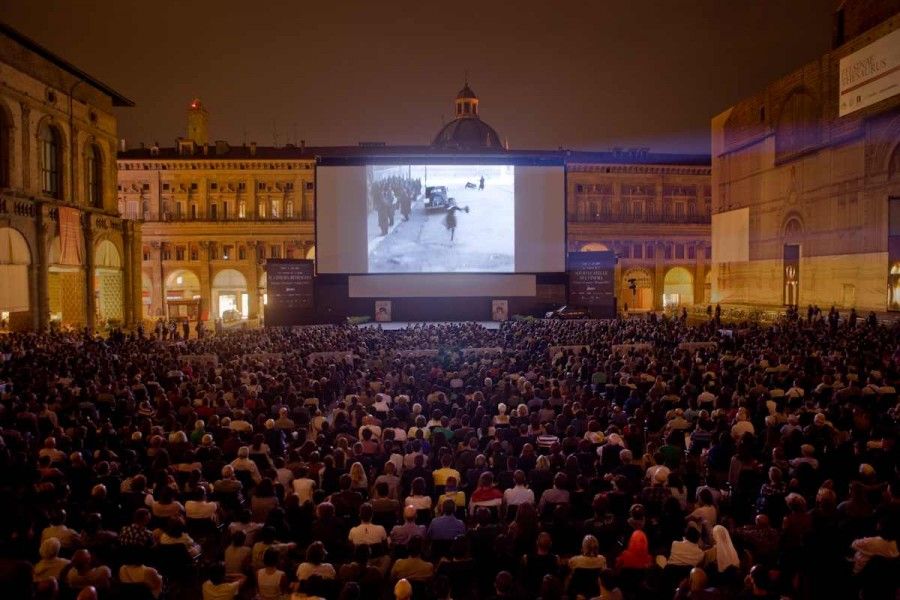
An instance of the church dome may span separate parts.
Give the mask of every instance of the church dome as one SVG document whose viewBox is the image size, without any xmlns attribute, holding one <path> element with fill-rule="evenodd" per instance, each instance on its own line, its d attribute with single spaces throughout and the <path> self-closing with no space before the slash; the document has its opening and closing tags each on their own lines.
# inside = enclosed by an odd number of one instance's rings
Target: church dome
<svg viewBox="0 0 900 600">
<path fill-rule="evenodd" d="M 448 149 L 483 149 L 502 150 L 504 147 L 497 132 L 480 118 L 478 108 L 479 101 L 476 95 L 467 82 L 457 95 L 455 101 L 455 118 L 440 129 L 433 141 L 432 146 Z"/>
<path fill-rule="evenodd" d="M 502 150 L 503 146 L 499 136 L 493 128 L 479 118 L 457 118 L 443 126 L 434 138 L 433 146 L 451 149 L 491 149 Z"/>
</svg>

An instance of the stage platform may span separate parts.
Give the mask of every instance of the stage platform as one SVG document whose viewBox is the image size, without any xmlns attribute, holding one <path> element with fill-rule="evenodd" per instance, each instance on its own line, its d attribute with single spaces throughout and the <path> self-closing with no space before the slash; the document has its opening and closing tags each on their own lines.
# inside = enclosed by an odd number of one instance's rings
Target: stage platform
<svg viewBox="0 0 900 600">
<path fill-rule="evenodd" d="M 380 326 L 382 330 L 388 331 L 399 330 L 422 325 L 451 324 L 455 324 L 472 323 L 468 321 L 453 321 L 441 322 L 437 321 L 419 322 L 393 322 L 370 322 L 359 324 L 358 327 L 363 328 L 376 328 Z M 497 330 L 500 326 L 500 322 L 496 321 L 477 321 L 476 323 L 482 326 L 486 329 L 493 330 Z"/>
</svg>

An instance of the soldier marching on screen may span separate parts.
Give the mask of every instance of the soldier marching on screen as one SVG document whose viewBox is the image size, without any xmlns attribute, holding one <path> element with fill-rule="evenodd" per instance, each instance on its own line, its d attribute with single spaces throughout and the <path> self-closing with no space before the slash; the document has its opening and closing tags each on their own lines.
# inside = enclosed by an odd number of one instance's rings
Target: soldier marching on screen
<svg viewBox="0 0 900 600">
<path fill-rule="evenodd" d="M 394 225 L 394 213 L 399 208 L 404 221 L 409 221 L 412 211 L 412 205 L 421 192 L 421 180 L 394 176 L 373 183 L 372 190 L 375 208 L 378 213 L 381 235 L 387 235 L 390 227 Z"/>
<path fill-rule="evenodd" d="M 393 209 L 391 205 L 391 200 L 389 192 L 385 186 L 377 185 L 374 190 L 375 207 L 378 214 L 378 221 L 382 236 L 386 236 L 393 219 Z"/>
</svg>

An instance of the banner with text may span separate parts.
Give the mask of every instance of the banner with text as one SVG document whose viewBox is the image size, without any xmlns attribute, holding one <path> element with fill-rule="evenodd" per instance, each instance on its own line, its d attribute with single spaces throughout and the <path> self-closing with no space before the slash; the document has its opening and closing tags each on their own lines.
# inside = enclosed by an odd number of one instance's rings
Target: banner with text
<svg viewBox="0 0 900 600">
<path fill-rule="evenodd" d="M 900 29 L 897 29 L 859 50 L 841 59 L 839 70 L 839 116 L 844 116 L 858 110 L 869 106 L 900 93 Z"/>
<path fill-rule="evenodd" d="M 266 263 L 267 302 L 265 308 L 265 326 L 286 326 L 303 324 L 312 322 L 314 318 L 314 261 L 299 259 L 269 259 Z"/>
<path fill-rule="evenodd" d="M 614 276 L 616 261 L 616 253 L 609 251 L 598 252 L 568 252 L 567 266 L 568 276 L 568 303 L 573 306 L 588 309 L 593 317 L 608 318 L 614 317 L 616 313 L 615 288 Z"/>
</svg>

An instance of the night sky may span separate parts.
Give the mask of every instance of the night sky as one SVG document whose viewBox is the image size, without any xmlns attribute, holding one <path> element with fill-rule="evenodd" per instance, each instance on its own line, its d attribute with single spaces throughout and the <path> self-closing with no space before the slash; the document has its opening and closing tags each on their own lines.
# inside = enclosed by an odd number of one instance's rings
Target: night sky
<svg viewBox="0 0 900 600">
<path fill-rule="evenodd" d="M 118 110 L 119 133 L 131 147 L 143 142 L 170 146 L 185 131 L 185 111 L 191 97 L 199 96 L 210 110 L 210 138 L 270 145 L 305 140 L 308 145 L 355 144 L 360 141 L 382 141 L 392 144 L 426 144 L 453 112 L 452 102 L 468 71 L 470 84 L 480 98 L 481 115 L 514 148 L 605 150 L 615 146 L 649 146 L 654 151 L 709 152 L 709 118 L 829 49 L 833 0 L 761 0 L 557 1 L 536 0 L 457 2 L 422 0 L 349 1 L 191 0 L 4 0 L 0 18 L 135 101 L 136 108 Z"/>
</svg>

